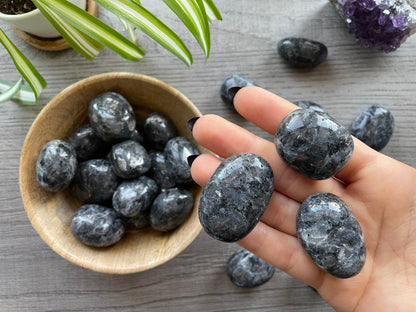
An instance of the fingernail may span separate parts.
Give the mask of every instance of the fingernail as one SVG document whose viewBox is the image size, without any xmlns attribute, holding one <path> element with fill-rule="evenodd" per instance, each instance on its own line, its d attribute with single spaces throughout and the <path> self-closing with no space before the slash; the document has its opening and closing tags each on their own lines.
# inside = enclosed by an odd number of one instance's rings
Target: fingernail
<svg viewBox="0 0 416 312">
<path fill-rule="evenodd" d="M 200 117 L 193 117 L 191 118 L 187 121 L 187 123 L 189 128 L 191 132 L 192 132 L 194 125 L 196 122 Z"/>
<path fill-rule="evenodd" d="M 191 155 L 187 157 L 187 161 L 190 168 L 191 167 L 193 162 L 194 162 L 194 160 L 200 155 Z"/>
</svg>

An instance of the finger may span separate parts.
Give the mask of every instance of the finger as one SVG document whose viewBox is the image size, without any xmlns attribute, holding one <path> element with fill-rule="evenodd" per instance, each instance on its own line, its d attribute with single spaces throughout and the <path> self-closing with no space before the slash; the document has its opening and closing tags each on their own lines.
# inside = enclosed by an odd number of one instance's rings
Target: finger
<svg viewBox="0 0 416 312">
<path fill-rule="evenodd" d="M 280 232 L 261 222 L 259 222 L 255 228 L 244 238 L 238 242 L 241 246 L 254 253 L 267 262 L 279 269 L 309 285 L 313 287 L 320 285 L 325 274 L 322 270 L 317 267 L 303 249 L 297 238 Z"/>
<path fill-rule="evenodd" d="M 287 115 L 294 110 L 299 109 L 299 107 L 280 97 L 272 93 L 258 87 L 247 87 L 240 90 L 236 95 L 234 99 L 234 104 L 237 111 L 248 120 L 271 134 L 275 133 L 280 124 Z M 346 183 L 353 183 L 359 176 L 360 170 L 366 166 L 370 162 L 377 158 L 378 153 L 357 139 L 354 139 L 354 152 L 347 165 L 335 176 Z"/>
<path fill-rule="evenodd" d="M 191 169 L 191 174 L 193 179 L 196 183 L 202 187 L 206 185 L 208 181 L 221 162 L 221 160 L 214 156 L 209 154 L 202 154 L 195 159 L 192 164 Z"/>
<path fill-rule="evenodd" d="M 219 156 L 226 158 L 232 155 L 244 152 L 248 152 L 256 154 L 264 158 L 272 167 L 275 179 L 275 189 L 279 192 L 299 202 L 303 201 L 308 195 L 318 192 L 330 192 L 340 196 L 343 192 L 343 186 L 340 182 L 330 179 L 318 181 L 312 180 L 297 173 L 287 166 L 279 156 L 273 143 L 261 138 L 246 130 L 216 115 L 204 115 L 194 124 L 193 131 L 193 135 L 196 141 Z"/>
</svg>

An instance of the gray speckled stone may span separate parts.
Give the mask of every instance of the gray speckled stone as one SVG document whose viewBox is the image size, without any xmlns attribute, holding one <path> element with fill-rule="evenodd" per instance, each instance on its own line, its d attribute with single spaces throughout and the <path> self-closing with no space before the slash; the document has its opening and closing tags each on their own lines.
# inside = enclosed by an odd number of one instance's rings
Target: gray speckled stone
<svg viewBox="0 0 416 312">
<path fill-rule="evenodd" d="M 129 102 L 120 94 L 113 92 L 106 92 L 99 95 L 90 102 L 88 113 L 91 126 L 98 137 L 105 141 L 114 141 L 131 138 L 136 126 L 136 121 L 133 109 Z"/>
<path fill-rule="evenodd" d="M 104 247 L 112 245 L 119 241 L 122 237 L 125 231 L 124 225 L 122 220 L 116 212 L 110 208 L 103 206 L 92 204 L 90 205 L 83 205 L 75 212 L 70 226 L 72 234 L 85 245 L 97 247 Z"/>
<path fill-rule="evenodd" d="M 259 286 L 264 284 L 271 279 L 275 272 L 275 268 L 251 252 L 245 249 L 241 249 L 233 254 L 228 260 L 226 270 L 231 282 L 237 286 L 247 288 L 251 288 Z"/>
<path fill-rule="evenodd" d="M 150 211 L 150 222 L 152 227 L 157 230 L 165 232 L 170 231 L 175 229 L 185 222 L 192 210 L 193 204 L 194 203 L 193 194 L 188 190 L 177 188 L 172 188 L 163 191 L 157 196 L 152 205 Z"/>
<path fill-rule="evenodd" d="M 155 181 L 145 176 L 143 176 L 138 179 L 131 181 L 127 181 L 120 184 L 115 192 L 114 192 L 112 200 L 113 208 L 122 215 L 126 217 L 137 217 L 141 214 L 145 213 L 150 207 L 154 199 L 158 195 L 159 188 Z"/>
<path fill-rule="evenodd" d="M 150 226 L 150 217 L 149 215 L 150 211 L 149 211 L 146 213 L 141 214 L 137 217 L 128 219 L 128 223 L 132 225 L 134 228 L 139 229 L 143 229 Z"/>
<path fill-rule="evenodd" d="M 120 182 L 119 178 L 115 173 L 112 165 L 110 161 L 105 159 L 91 159 L 93 160 L 88 160 L 79 164 L 75 177 L 73 187 L 72 185 L 72 190 L 79 199 L 85 203 L 101 203 L 111 199 Z"/>
<path fill-rule="evenodd" d="M 272 169 L 266 160 L 257 155 L 249 153 L 242 153 L 230 157 L 223 161 L 211 177 L 205 187 L 202 193 L 199 205 L 199 219 L 204 229 L 209 235 L 218 240 L 226 242 L 234 242 L 240 240 L 244 237 L 253 229 L 260 219 L 267 207 L 272 195 L 274 188 L 274 181 Z"/>
<path fill-rule="evenodd" d="M 372 148 L 378 151 L 382 150 L 388 143 L 393 133 L 395 123 L 394 122 L 394 118 L 389 110 L 379 105 L 371 105 L 363 110 L 354 120 L 351 127 L 351 134 Z"/>
<path fill-rule="evenodd" d="M 74 148 L 76 152 L 77 156 L 80 160 L 85 160 L 93 158 L 96 156 L 99 151 L 105 149 L 106 143 L 97 136 L 90 125 L 91 124 L 87 124 L 82 126 L 75 131 L 68 140 L 68 141 Z"/>
<path fill-rule="evenodd" d="M 118 176 L 125 179 L 129 179 L 136 178 L 146 173 L 150 169 L 151 165 L 151 158 L 144 147 L 139 143 L 132 140 L 128 140 L 115 145 L 114 145 L 111 150 L 110 158 L 112 162 L 115 171 Z"/>
<path fill-rule="evenodd" d="M 164 189 L 173 188 L 175 185 L 175 181 L 172 179 L 166 166 L 165 156 L 163 152 L 155 151 L 149 153 L 152 160 L 151 164 L 151 168 L 148 173 L 148 176 L 155 180 L 156 182 L 162 190 Z"/>
<path fill-rule="evenodd" d="M 234 74 L 227 77 L 224 81 L 221 86 L 220 92 L 220 96 L 223 102 L 228 105 L 233 106 L 233 101 L 236 94 L 241 88 L 248 86 L 255 86 L 256 84 L 251 80 L 243 76 Z"/>
<path fill-rule="evenodd" d="M 278 53 L 286 62 L 292 66 L 297 67 L 313 67 L 318 65 L 326 59 L 328 51 L 326 46 L 320 42 L 315 41 L 304 38 L 289 37 L 283 39 L 278 42 Z"/>
<path fill-rule="evenodd" d="M 304 109 L 310 109 L 319 112 L 323 113 L 327 113 L 327 111 L 320 105 L 314 102 L 305 100 L 301 100 L 303 101 L 298 101 L 294 102 L 294 104 Z"/>
<path fill-rule="evenodd" d="M 70 144 L 61 140 L 52 140 L 45 144 L 38 157 L 36 164 L 36 179 L 40 186 L 46 190 L 55 192 L 60 191 L 69 186 L 75 175 L 77 166 L 77 161 L 76 152 Z"/>
<path fill-rule="evenodd" d="M 304 109 L 300 109 L 292 112 L 284 119 L 275 134 L 275 143 L 278 153 L 289 166 L 298 172 L 312 179 L 320 180 L 328 178 L 336 174 L 346 165 L 352 154 L 354 147 L 353 140 L 348 130 L 328 115 L 310 110 Z"/>
<path fill-rule="evenodd" d="M 150 149 L 154 149 L 162 152 L 166 144 L 170 139 L 176 137 L 176 130 L 175 126 L 171 120 L 166 116 L 160 113 L 155 112 L 148 115 L 144 120 L 142 128 L 145 139 Z"/>
<path fill-rule="evenodd" d="M 184 137 L 179 136 L 169 140 L 164 149 L 166 167 L 172 180 L 178 185 L 185 185 L 193 182 L 191 174 L 190 167 L 187 161 L 188 156 L 193 155 L 199 155 L 200 153 L 198 149 L 193 142 Z"/>
<path fill-rule="evenodd" d="M 329 193 L 318 193 L 310 196 L 302 203 L 298 211 L 296 220 L 297 234 L 300 241 L 305 250 L 318 266 L 333 276 L 341 278 L 348 278 L 358 274 L 364 265 L 366 257 L 366 251 L 364 237 L 359 223 L 347 205 L 338 197 Z"/>
</svg>

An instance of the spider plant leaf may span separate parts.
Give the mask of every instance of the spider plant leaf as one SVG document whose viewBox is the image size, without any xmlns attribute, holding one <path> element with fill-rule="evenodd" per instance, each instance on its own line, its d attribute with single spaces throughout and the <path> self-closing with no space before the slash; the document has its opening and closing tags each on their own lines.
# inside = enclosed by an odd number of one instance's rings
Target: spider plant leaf
<svg viewBox="0 0 416 312">
<path fill-rule="evenodd" d="M 117 53 L 126 59 L 135 61 L 139 61 L 144 56 L 145 52 L 144 50 L 133 43 L 109 26 L 104 23 L 84 10 L 65 0 L 35 0 L 37 4 L 40 3 L 49 8 L 53 12 L 75 28 Z"/>
<path fill-rule="evenodd" d="M 18 101 L 23 104 L 28 105 L 32 105 L 36 104 L 36 98 L 34 93 L 30 87 L 30 86 L 25 84 L 21 84 L 19 88 L 15 94 L 13 95 L 12 100 L 14 100 Z M 0 79 L 0 92 L 5 92 L 15 85 L 15 83 L 7 80 Z"/>
<path fill-rule="evenodd" d="M 39 72 L 36 69 L 33 65 L 14 44 L 10 40 L 4 32 L 0 28 L 0 42 L 6 49 L 13 60 L 16 68 L 27 82 L 28 82 L 35 95 L 36 99 L 38 98 L 41 92 L 46 86 L 46 82 Z"/>
<path fill-rule="evenodd" d="M 0 103 L 2 103 L 9 100 L 13 98 L 16 93 L 18 92 L 23 80 L 23 78 L 20 78 L 15 84 L 5 91 L 1 93 L 0 94 Z"/>
<path fill-rule="evenodd" d="M 103 45 L 77 29 L 63 19 L 58 15 L 51 10 L 48 6 L 41 2 L 37 0 L 33 0 L 34 3 L 41 12 L 50 22 L 61 35 L 68 43 L 73 49 L 82 55 L 86 58 L 90 60 L 96 57 L 99 53 L 103 47 Z"/>
<path fill-rule="evenodd" d="M 207 14 L 206 14 L 204 5 L 202 0 L 163 0 L 168 6 L 178 17 L 184 24 L 193 35 L 203 50 L 208 59 L 210 48 L 210 31 L 209 27 Z"/>
<path fill-rule="evenodd" d="M 150 12 L 133 0 L 94 0 L 100 5 L 111 12 L 127 21 L 138 28 L 162 46 L 181 59 L 186 64 L 190 66 L 193 62 L 191 53 L 190 52 L 179 36 Z"/>
<path fill-rule="evenodd" d="M 135 44 L 138 45 L 138 39 L 135 32 L 135 27 L 130 24 L 130 23 L 126 21 L 122 18 L 119 18 L 125 30 L 128 32 L 130 40 L 131 41 Z"/>
<path fill-rule="evenodd" d="M 210 21 L 217 20 L 222 20 L 222 18 L 221 14 L 217 8 L 212 0 L 202 0 L 204 4 L 205 8 L 205 10 Z"/>
</svg>

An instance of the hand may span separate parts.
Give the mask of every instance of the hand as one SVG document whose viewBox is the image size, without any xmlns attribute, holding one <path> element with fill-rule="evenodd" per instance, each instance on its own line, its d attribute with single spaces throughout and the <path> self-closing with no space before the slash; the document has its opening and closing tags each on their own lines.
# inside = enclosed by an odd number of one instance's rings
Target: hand
<svg viewBox="0 0 416 312">
<path fill-rule="evenodd" d="M 352 157 L 336 178 L 318 181 L 309 179 L 298 174 L 287 166 L 278 155 L 274 143 L 265 140 L 218 116 L 206 115 L 197 120 L 193 128 L 193 136 L 202 145 L 223 158 L 242 152 L 250 152 L 262 156 L 272 166 L 275 178 L 275 189 L 268 207 L 259 223 L 239 244 L 271 264 L 316 289 L 325 300 L 338 311 L 416 311 L 416 170 L 373 150 L 358 140 L 354 139 L 355 148 Z M 318 192 L 329 192 L 338 196 L 347 203 L 357 218 L 363 230 L 367 251 L 367 258 L 364 268 L 358 275 L 348 279 L 335 278 L 317 267 L 303 249 L 296 236 L 296 214 L 301 202 L 310 195 Z M 246 87 L 239 91 L 234 100 L 235 108 L 241 115 L 269 133 L 274 134 L 280 123 L 290 112 L 299 108 L 293 104 L 275 95 L 257 87 Z M 203 187 L 220 163 L 220 159 L 212 155 L 205 154 L 196 158 L 192 164 L 191 170 L 194 180 Z"/>
</svg>

